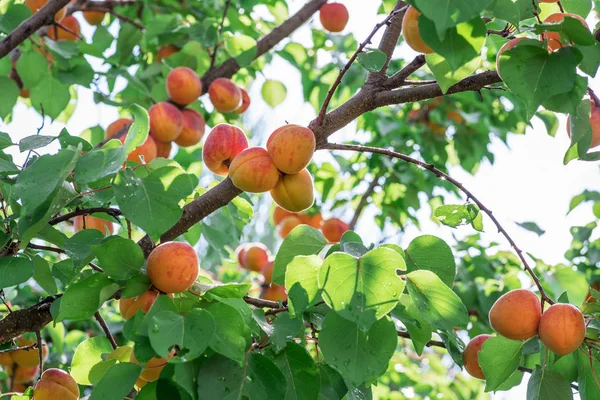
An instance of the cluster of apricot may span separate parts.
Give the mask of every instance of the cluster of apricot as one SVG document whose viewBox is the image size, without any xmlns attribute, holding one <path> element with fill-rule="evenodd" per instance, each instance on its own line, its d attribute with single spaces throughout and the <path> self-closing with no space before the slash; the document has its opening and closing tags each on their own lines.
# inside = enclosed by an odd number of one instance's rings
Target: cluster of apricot
<svg viewBox="0 0 600 400">
<path fill-rule="evenodd" d="M 222 113 L 227 113 L 234 112 L 238 114 L 244 113 L 250 107 L 250 98 L 246 90 L 237 85 L 229 79 L 225 78 L 218 78 L 213 81 L 209 87 L 208 92 L 210 100 L 216 110 Z"/>
<path fill-rule="evenodd" d="M 320 20 L 323 27 L 327 30 L 331 32 L 336 33 L 343 31 L 347 24 L 349 19 L 349 14 L 348 10 L 346 6 L 340 3 L 333 2 L 331 3 L 327 3 L 322 6 L 319 11 Z"/>
<path fill-rule="evenodd" d="M 274 259 L 265 245 L 261 243 L 247 243 L 239 246 L 236 250 L 237 257 L 239 265 L 246 270 L 260 273 L 263 277 L 261 298 L 273 301 L 283 301 L 288 300 L 284 285 L 278 285 L 272 282 L 274 263 Z"/>
<path fill-rule="evenodd" d="M 273 212 L 273 221 L 280 235 L 284 239 L 297 225 L 308 225 L 316 229 L 320 229 L 327 240 L 332 243 L 339 242 L 343 234 L 349 230 L 349 225 L 337 218 L 331 218 L 323 221 L 321 213 L 310 214 L 305 212 L 290 212 L 278 206 L 276 206 Z"/>
<path fill-rule="evenodd" d="M 583 315 L 579 309 L 569 304 L 555 303 L 542 313 L 541 300 L 533 293 L 524 289 L 517 289 L 509 292 L 500 297 L 491 308 L 489 314 L 490 325 L 499 335 L 512 340 L 529 340 L 537 335 L 542 343 L 551 351 L 560 356 L 569 354 L 576 350 L 584 342 L 586 328 Z M 479 362 L 478 354 L 486 340 L 493 335 L 481 334 L 472 339 L 466 347 L 463 356 L 464 367 L 471 376 L 481 379 L 486 379 Z"/>
<path fill-rule="evenodd" d="M 26 388 L 34 379 L 39 372 L 39 360 L 40 350 L 36 348 L 20 350 L 0 354 L 0 364 L 11 378 L 13 382 L 13 389 L 18 392 L 23 392 Z M 14 341 L 18 347 L 24 347 L 32 345 L 36 342 L 35 338 L 20 336 Z M 46 343 L 42 341 L 42 359 L 45 361 L 48 357 L 48 347 Z"/>
</svg>

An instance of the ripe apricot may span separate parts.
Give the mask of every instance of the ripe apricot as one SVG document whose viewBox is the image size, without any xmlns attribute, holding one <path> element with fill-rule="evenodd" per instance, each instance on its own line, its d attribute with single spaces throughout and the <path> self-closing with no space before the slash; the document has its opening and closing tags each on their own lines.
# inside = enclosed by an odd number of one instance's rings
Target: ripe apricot
<svg viewBox="0 0 600 400">
<path fill-rule="evenodd" d="M 179 52 L 179 50 L 176 46 L 172 45 L 167 45 L 160 47 L 156 55 L 156 61 L 160 63 L 163 59 L 168 57 Z"/>
<path fill-rule="evenodd" d="M 261 293 L 261 298 L 265 300 L 276 301 L 286 301 L 288 297 L 284 286 L 271 283 L 268 287 L 264 289 L 262 295 Z"/>
<path fill-rule="evenodd" d="M 349 230 L 349 225 L 337 218 L 331 218 L 323 222 L 321 229 L 324 236 L 328 241 L 332 243 L 336 243 L 340 241 L 342 236 L 345 232 Z"/>
<path fill-rule="evenodd" d="M 112 123 L 106 128 L 105 135 L 105 139 L 107 139 L 113 136 L 123 128 L 127 126 L 130 126 L 133 122 L 134 121 L 128 118 L 120 118 Z"/>
<path fill-rule="evenodd" d="M 478 358 L 478 354 L 481 350 L 483 345 L 486 340 L 492 337 L 492 335 L 483 334 L 475 337 L 469 342 L 464 351 L 463 356 L 463 363 L 466 370 L 470 375 L 476 378 L 481 379 L 485 379 L 484 374 L 479 364 Z"/>
<path fill-rule="evenodd" d="M 545 32 L 541 34 L 541 40 L 546 40 L 548 44 L 548 51 L 555 51 L 566 45 L 561 42 L 560 32 Z M 563 21 L 565 17 L 570 17 L 574 18 L 578 20 L 584 25 L 586 29 L 590 29 L 589 28 L 585 20 L 580 16 L 576 14 L 566 13 L 555 13 L 547 17 L 544 21 L 545 24 L 552 23 L 559 23 Z"/>
<path fill-rule="evenodd" d="M 264 264 L 261 270 L 261 274 L 263 275 L 264 281 L 265 284 L 269 284 L 272 282 L 272 278 L 274 267 L 274 259 L 271 259 Z"/>
<path fill-rule="evenodd" d="M 127 157 L 127 161 L 141 163 L 141 157 L 143 157 L 145 163 L 149 163 L 157 157 L 157 146 L 155 141 L 152 136 L 148 136 L 145 142 L 140 146 L 134 149 Z M 120 137 L 120 140 L 123 144 L 125 142 L 126 136 Z"/>
<path fill-rule="evenodd" d="M 582 344 L 585 337 L 586 330 L 584 318 L 579 309 L 572 305 L 556 303 L 547 309 L 542 315 L 539 327 L 539 338 L 545 346 L 556 354 L 561 355 L 565 355 L 574 351 Z"/>
<path fill-rule="evenodd" d="M 155 139 L 155 142 L 157 150 L 157 157 L 164 158 L 169 158 L 171 151 L 172 146 L 172 142 L 166 142 L 156 141 Z"/>
<path fill-rule="evenodd" d="M 219 124 L 212 129 L 205 141 L 202 154 L 204 162 L 208 169 L 217 175 L 226 176 L 229 171 L 229 167 L 234 158 L 241 152 L 248 147 L 248 141 L 246 136 L 242 130 L 235 126 L 227 124 Z"/>
<path fill-rule="evenodd" d="M 95 26 L 100 25 L 104 19 L 106 13 L 102 11 L 83 11 L 83 15 L 85 19 L 90 25 Z"/>
<path fill-rule="evenodd" d="M 24 5 L 28 7 L 32 14 L 36 12 L 40 9 L 45 5 L 47 4 L 48 0 L 25 0 Z M 58 21 L 62 19 L 65 15 L 66 11 L 66 6 L 65 6 L 55 14 L 55 20 Z"/>
<path fill-rule="evenodd" d="M 199 274 L 199 262 L 195 251 L 189 244 L 181 242 L 165 242 L 156 247 L 150 254 L 147 261 L 147 274 L 154 286 L 161 291 L 167 293 L 180 293 L 189 289 L 196 280 Z"/>
<path fill-rule="evenodd" d="M 136 388 L 137 386 L 138 390 L 140 390 L 149 383 L 145 380 L 139 377 L 135 384 Z"/>
<path fill-rule="evenodd" d="M 402 25 L 402 34 L 407 44 L 415 51 L 420 53 L 429 54 L 434 52 L 423 40 L 420 34 L 418 19 L 421 14 L 418 10 L 411 6 L 406 12 L 403 18 Z"/>
<path fill-rule="evenodd" d="M 241 255 L 241 261 L 240 265 L 244 268 L 256 272 L 260 272 L 263 266 L 268 262 L 269 258 L 269 250 L 264 244 L 260 243 L 249 243 L 244 246 L 244 250 Z"/>
<path fill-rule="evenodd" d="M 199 98 L 202 93 L 202 83 L 197 74 L 192 69 L 185 67 L 177 67 L 170 71 L 166 79 L 166 87 L 169 98 L 176 103 L 184 106 L 190 104 Z"/>
<path fill-rule="evenodd" d="M 233 160 L 229 168 L 229 176 L 235 186 L 239 189 L 247 192 L 256 193 L 266 192 L 274 188 L 277 184 L 280 178 L 280 174 L 265 148 L 257 147 L 250 147 L 239 153 Z"/>
<path fill-rule="evenodd" d="M 331 32 L 335 33 L 343 31 L 347 24 L 349 19 L 349 13 L 347 8 L 344 4 L 338 3 L 327 3 L 320 8 L 320 19 L 321 23 L 325 29 Z"/>
<path fill-rule="evenodd" d="M 39 371 L 39 365 L 29 367 L 21 366 L 17 365 L 14 371 L 14 377 L 13 374 L 13 368 L 6 369 L 7 374 L 13 379 L 15 383 L 24 383 L 31 382 L 35 378 Z"/>
<path fill-rule="evenodd" d="M 11 353 L 0 353 L 0 366 L 2 366 L 6 367 L 11 366 L 14 362 Z"/>
<path fill-rule="evenodd" d="M 145 313 L 147 313 L 159 294 L 154 290 L 149 290 L 136 297 L 128 298 L 121 298 L 119 302 L 119 311 L 124 320 L 128 320 L 132 318 L 140 309 Z"/>
<path fill-rule="evenodd" d="M 249 95 L 246 90 L 240 87 L 239 89 L 240 89 L 242 96 L 242 101 L 241 105 L 234 111 L 238 114 L 241 114 L 245 112 L 249 107 L 251 102 Z"/>
<path fill-rule="evenodd" d="M 229 79 L 225 78 L 218 78 L 211 83 L 208 91 L 209 97 L 215 109 L 223 113 L 232 112 L 239 108 L 242 103 L 242 93 L 239 87 Z"/>
<path fill-rule="evenodd" d="M 11 353 L 13 361 L 20 366 L 25 367 L 33 367 L 39 365 L 39 351 L 36 347 L 36 349 L 23 350 L 19 350 Z M 17 340 L 18 347 L 22 347 L 32 345 L 37 341 L 23 337 L 19 337 Z M 42 341 L 42 357 L 45 361 L 48 357 L 48 347 L 46 343 Z"/>
<path fill-rule="evenodd" d="M 496 60 L 496 69 L 499 75 L 500 75 L 500 58 L 503 53 L 513 48 L 521 41 L 526 39 L 528 38 L 522 37 L 518 38 L 516 38 L 509 41 L 502 46 L 498 52 Z"/>
<path fill-rule="evenodd" d="M 107 234 L 112 235 L 114 231 L 114 227 L 112 222 L 108 221 L 88 215 L 89 216 L 77 216 L 74 221 L 75 232 L 79 232 L 84 229 L 84 224 L 86 229 L 95 229 L 99 231 L 104 234 L 109 233 Z"/>
<path fill-rule="evenodd" d="M 541 303 L 537 296 L 531 291 L 523 289 L 516 289 L 502 295 L 494 304 L 490 310 L 489 317 L 490 324 L 495 331 L 506 338 L 514 340 L 525 340 L 531 338 L 537 334 L 541 316 Z"/>
<path fill-rule="evenodd" d="M 138 365 L 142 366 L 143 369 L 140 375 L 139 379 L 143 380 L 147 382 L 152 382 L 157 381 L 159 377 L 161 372 L 169 361 L 163 358 L 154 357 L 149 360 L 146 364 L 143 365 L 135 358 L 133 350 L 130 356 L 130 361 Z"/>
<path fill-rule="evenodd" d="M 180 135 L 183 128 L 183 117 L 181 111 L 175 106 L 166 102 L 159 102 L 150 107 L 148 111 L 150 119 L 150 131 L 152 136 L 156 139 L 163 142 L 173 141 Z"/>
<path fill-rule="evenodd" d="M 34 389 L 34 396 L 35 400 L 55 400 L 59 399 L 64 400 L 74 400 L 79 399 L 80 392 L 77 384 L 73 378 L 66 372 L 62 370 L 54 368 L 51 368 L 46 370 L 42 373 L 41 378 L 36 385 Z"/>
<path fill-rule="evenodd" d="M 278 169 L 287 174 L 297 174 L 305 168 L 310 162 L 316 147 L 316 142 L 314 134 L 310 129 L 297 125 L 290 124 L 279 128 L 272 133 L 269 138 L 266 145 L 269 155 Z"/>
<path fill-rule="evenodd" d="M 461 124 L 464 122 L 464 119 L 461 114 L 456 111 L 453 111 L 451 110 L 446 113 L 447 118 L 455 122 L 455 123 L 460 125 Z"/>
<path fill-rule="evenodd" d="M 596 107 L 591 101 L 590 123 L 592 130 L 592 140 L 590 148 L 593 148 L 600 145 L 600 107 Z M 570 121 L 570 115 L 567 119 L 567 132 L 569 137 L 571 136 Z"/>
<path fill-rule="evenodd" d="M 273 221 L 276 226 L 280 224 L 284 218 L 288 217 L 289 216 L 297 216 L 297 213 L 287 211 L 278 205 L 274 208 L 273 215 Z"/>
<path fill-rule="evenodd" d="M 62 29 L 62 27 L 54 26 L 49 27 L 47 33 L 50 38 L 55 41 L 77 41 L 80 36 L 80 26 L 78 21 L 71 15 L 69 15 L 60 20 L 59 23 L 63 26 L 69 30 Z"/>
<path fill-rule="evenodd" d="M 285 239 L 290 232 L 297 226 L 302 224 L 302 220 L 297 216 L 293 215 L 291 216 L 285 217 L 279 225 L 278 227 L 279 233 L 282 239 Z"/>
<path fill-rule="evenodd" d="M 312 215 L 306 214 L 300 214 L 299 217 L 303 224 L 305 224 L 317 229 L 320 229 L 323 223 L 323 219 L 321 213 L 317 213 Z"/>
<path fill-rule="evenodd" d="M 282 176 L 277 184 L 270 192 L 274 201 L 283 208 L 292 212 L 297 212 L 310 208 L 314 202 L 314 191 L 312 178 L 308 170 L 304 169 L 297 173 Z"/>
<path fill-rule="evenodd" d="M 182 111 L 183 123 L 183 127 L 180 135 L 175 139 L 175 143 L 181 147 L 187 147 L 196 145 L 200 142 L 204 134 L 206 124 L 201 114 L 194 110 L 190 109 L 185 109 Z"/>
</svg>

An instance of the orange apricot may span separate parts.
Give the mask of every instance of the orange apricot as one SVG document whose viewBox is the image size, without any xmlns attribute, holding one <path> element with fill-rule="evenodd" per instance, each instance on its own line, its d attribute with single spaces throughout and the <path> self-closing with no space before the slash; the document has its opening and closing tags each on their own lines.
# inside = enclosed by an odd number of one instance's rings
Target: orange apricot
<svg viewBox="0 0 600 400">
<path fill-rule="evenodd" d="M 343 31 L 347 24 L 349 20 L 349 13 L 347 8 L 344 4 L 338 3 L 327 3 L 320 8 L 320 20 L 323 27 L 330 32 L 336 33 Z"/>
<path fill-rule="evenodd" d="M 236 249 L 239 264 L 244 268 L 251 271 L 260 272 L 262 268 L 269 260 L 269 250 L 263 243 L 249 243 L 239 246 L 237 250 Z"/>
<path fill-rule="evenodd" d="M 131 152 L 127 155 L 127 161 L 141 163 L 141 157 L 143 157 L 146 164 L 154 160 L 157 156 L 157 146 L 155 141 L 152 136 L 148 136 L 145 142 L 140 146 L 136 148 Z M 126 136 L 122 136 L 119 140 L 124 144 L 125 142 Z"/>
<path fill-rule="evenodd" d="M 102 219 L 91 216 L 77 216 L 74 221 L 75 232 L 78 232 L 84 229 L 84 224 L 86 229 L 95 229 L 99 231 L 104 234 L 109 233 L 107 234 L 112 235 L 114 231 L 114 227 L 112 222 Z"/>
<path fill-rule="evenodd" d="M 136 382 L 135 385 L 138 389 L 139 390 L 140 390 L 149 383 L 145 380 L 140 377 Z"/>
<path fill-rule="evenodd" d="M 165 242 L 156 247 L 150 254 L 147 261 L 147 274 L 154 286 L 159 290 L 166 293 L 180 293 L 189 289 L 197 279 L 199 274 L 199 261 L 195 250 L 189 244 L 181 242 Z"/>
<path fill-rule="evenodd" d="M 28 7 L 32 14 L 36 12 L 40 9 L 45 5 L 47 4 L 48 0 L 25 0 L 24 5 Z M 66 6 L 65 6 L 55 14 L 55 20 L 58 21 L 62 19 L 65 15 L 66 11 Z"/>
<path fill-rule="evenodd" d="M 600 145 L 600 107 L 596 107 L 592 101 L 591 103 L 590 123 L 592 130 L 592 140 L 590 148 L 593 148 Z M 571 136 L 570 119 L 570 115 L 567 119 L 567 132 L 569 137 Z"/>
<path fill-rule="evenodd" d="M 308 214 L 300 214 L 299 217 L 303 224 L 305 224 L 317 229 L 320 229 L 323 223 L 323 219 L 321 213 L 317 213 L 312 215 Z"/>
<path fill-rule="evenodd" d="M 123 128 L 127 126 L 130 126 L 133 122 L 134 121 L 128 118 L 120 118 L 112 123 L 108 126 L 105 132 L 105 139 L 107 139 L 113 136 L 114 135 Z"/>
<path fill-rule="evenodd" d="M 152 382 L 157 381 L 159 377 L 161 372 L 167 364 L 168 360 L 161 358 L 155 357 L 151 358 L 148 362 L 143 365 L 135 358 L 133 350 L 130 356 L 130 361 L 138 365 L 142 366 L 143 370 L 139 378 L 147 382 Z"/>
<path fill-rule="evenodd" d="M 460 125 L 461 124 L 464 122 L 464 119 L 461 114 L 456 111 L 451 110 L 446 113 L 447 118 L 455 122 L 455 123 Z"/>
<path fill-rule="evenodd" d="M 314 134 L 310 129 L 297 125 L 289 124 L 275 130 L 270 136 L 266 145 L 269 155 L 278 169 L 287 174 L 297 174 L 305 168 L 310 162 L 316 147 L 316 140 Z"/>
<path fill-rule="evenodd" d="M 157 150 L 157 157 L 164 158 L 168 158 L 171 152 L 172 144 L 172 142 L 166 142 L 156 141 L 155 139 L 155 142 Z"/>
<path fill-rule="evenodd" d="M 265 300 L 276 301 L 286 301 L 288 297 L 284 286 L 271 283 L 268 287 L 264 289 L 262 295 L 261 293 L 261 298 Z"/>
<path fill-rule="evenodd" d="M 159 102 L 150 107 L 148 111 L 150 119 L 150 131 L 152 136 L 157 140 L 164 142 L 173 141 L 180 135 L 183 128 L 183 117 L 181 111 L 175 106 L 166 102 Z"/>
<path fill-rule="evenodd" d="M 479 352 L 480 352 L 485 341 L 493 336 L 491 335 L 483 334 L 475 337 L 469 342 L 464 351 L 463 356 L 463 363 L 466 370 L 470 375 L 476 378 L 481 379 L 485 379 L 484 374 L 479 364 L 478 357 Z"/>
<path fill-rule="evenodd" d="M 64 400 L 74 400 L 79 399 L 80 392 L 77 384 L 73 378 L 66 372 L 62 370 L 54 368 L 51 368 L 44 371 L 34 389 L 34 396 L 35 400 L 55 400 L 59 399 Z"/>
<path fill-rule="evenodd" d="M 560 32 L 545 32 L 541 34 L 541 40 L 547 41 L 548 51 L 555 51 L 561 48 L 567 46 L 561 42 Z M 566 13 L 555 13 L 547 17 L 544 21 L 545 24 L 552 23 L 559 23 L 563 21 L 565 17 L 569 17 L 574 18 L 578 20 L 584 25 L 586 29 L 590 29 L 589 28 L 585 20 L 580 16 L 576 14 Z"/>
<path fill-rule="evenodd" d="M 169 98 L 176 103 L 184 106 L 190 104 L 199 98 L 202 93 L 202 83 L 195 71 L 186 67 L 177 67 L 170 71 L 166 79 L 166 87 Z"/>
<path fill-rule="evenodd" d="M 270 284 L 272 281 L 273 272 L 274 268 L 274 259 L 269 259 L 263 266 L 261 270 L 261 274 L 263 275 L 264 280 L 264 284 Z"/>
<path fill-rule="evenodd" d="M 181 147 L 187 147 L 196 145 L 200 142 L 204 134 L 206 124 L 201 114 L 194 110 L 190 109 L 185 109 L 182 111 L 183 123 L 183 127 L 180 135 L 175 140 L 176 144 Z"/>
<path fill-rule="evenodd" d="M 13 361 L 20 366 L 25 367 L 33 367 L 39 365 L 39 350 L 37 349 L 19 350 L 11 353 Z M 33 344 L 37 341 L 23 337 L 18 337 L 17 342 L 18 346 L 21 347 L 28 346 Z M 42 359 L 47 360 L 49 351 L 46 343 L 42 340 Z"/>
<path fill-rule="evenodd" d="M 586 329 L 584 318 L 579 309 L 572 305 L 556 303 L 549 307 L 542 315 L 539 326 L 539 338 L 546 347 L 556 354 L 561 355 L 565 355 L 574 351 L 582 344 L 585 337 Z"/>
<path fill-rule="evenodd" d="M 0 353 L 0 366 L 8 367 L 12 365 L 14 362 L 11 353 Z"/>
<path fill-rule="evenodd" d="M 48 37 L 55 41 L 77 41 L 80 36 L 80 26 L 78 21 L 71 15 L 69 15 L 60 20 L 59 23 L 67 29 L 63 29 L 62 27 L 54 26 L 49 27 L 47 33 Z"/>
<path fill-rule="evenodd" d="M 163 59 L 168 57 L 179 52 L 179 50 L 176 46 L 172 45 L 167 45 L 160 47 L 156 55 L 156 61 L 160 63 Z"/>
<path fill-rule="evenodd" d="M 14 371 L 14 377 L 13 374 L 13 369 L 11 368 L 7 369 L 7 374 L 13 379 L 15 383 L 24 383 L 31 382 L 35 378 L 39 371 L 39 365 L 29 367 L 21 366 L 17 365 Z"/>
<path fill-rule="evenodd" d="M 121 298 L 119 302 L 119 311 L 124 320 L 128 320 L 132 318 L 140 309 L 146 314 L 150 308 L 153 304 L 157 297 L 158 297 L 159 293 L 154 290 L 149 290 L 136 297 L 128 298 Z"/>
<path fill-rule="evenodd" d="M 274 188 L 277 184 L 280 178 L 280 174 L 268 153 L 267 150 L 261 147 L 250 147 L 239 153 L 233 160 L 229 168 L 229 176 L 235 186 L 239 189 L 247 192 L 256 193 L 267 192 Z"/>
<path fill-rule="evenodd" d="M 337 218 L 331 218 L 323 222 L 321 229 L 324 236 L 328 241 L 332 243 L 336 243 L 340 241 L 342 236 L 345 232 L 349 230 L 349 225 Z"/>
<path fill-rule="evenodd" d="M 244 89 L 240 87 L 239 89 L 240 89 L 242 96 L 242 101 L 241 105 L 234 111 L 238 114 L 241 114 L 245 112 L 249 107 L 251 102 L 248 92 Z"/>
<path fill-rule="evenodd" d="M 205 164 L 209 170 L 218 175 L 225 176 L 229 173 L 229 167 L 234 158 L 241 152 L 248 147 L 248 141 L 244 132 L 239 128 L 235 126 L 227 124 L 219 124 L 212 129 L 207 138 L 204 144 L 202 155 Z"/>
<path fill-rule="evenodd" d="M 106 13 L 102 11 L 83 11 L 83 14 L 84 18 L 90 25 L 95 26 L 100 25 L 104 19 Z"/>
<path fill-rule="evenodd" d="M 291 216 L 285 217 L 281 222 L 278 227 L 278 230 L 280 235 L 282 239 L 285 239 L 290 232 L 297 226 L 302 224 L 302 221 L 298 216 L 292 215 Z"/>
<path fill-rule="evenodd" d="M 531 291 L 523 289 L 516 289 L 502 295 L 494 304 L 490 310 L 489 315 L 490 324 L 495 331 L 506 338 L 514 340 L 525 340 L 535 336 L 537 334 L 541 316 L 541 303 L 537 296 Z"/>
<path fill-rule="evenodd" d="M 421 14 L 418 10 L 411 6 L 406 12 L 403 18 L 402 25 L 402 34 L 407 44 L 415 51 L 420 53 L 429 54 L 434 52 L 423 40 L 420 34 L 418 19 Z"/>
<path fill-rule="evenodd" d="M 314 202 L 314 191 L 312 178 L 308 170 L 304 169 L 296 174 L 290 174 L 282 176 L 277 184 L 270 192 L 273 199 L 278 205 L 287 210 L 293 212 L 298 212 L 310 208 Z"/>
<path fill-rule="evenodd" d="M 285 218 L 289 216 L 297 216 L 297 213 L 290 212 L 277 205 L 274 210 L 273 213 L 273 221 L 275 226 L 279 225 L 282 221 Z"/>
<path fill-rule="evenodd" d="M 215 109 L 223 113 L 232 112 L 239 108 L 242 103 L 242 93 L 239 87 L 229 79 L 225 78 L 218 78 L 211 83 L 208 91 L 209 97 Z"/>
</svg>

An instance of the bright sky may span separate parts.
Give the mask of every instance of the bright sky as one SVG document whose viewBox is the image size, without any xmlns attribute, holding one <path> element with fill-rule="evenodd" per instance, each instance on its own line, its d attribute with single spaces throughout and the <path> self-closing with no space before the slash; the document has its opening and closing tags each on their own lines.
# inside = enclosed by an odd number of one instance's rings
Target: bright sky
<svg viewBox="0 0 600 400">
<path fill-rule="evenodd" d="M 569 143 L 565 129 L 565 118 L 561 118 L 561 124 L 556 138 L 548 137 L 541 123 L 534 123 L 534 128 L 528 130 L 526 135 L 510 136 L 508 147 L 496 139 L 491 147 L 496 159 L 495 165 L 483 164 L 475 177 L 458 168 L 451 169 L 450 174 L 459 180 L 488 206 L 524 251 L 529 252 L 549 263 L 565 262 L 563 255 L 572 240 L 568 229 L 574 225 L 588 223 L 591 219 L 591 205 L 581 207 L 566 216 L 570 199 L 585 189 L 599 189 L 600 173 L 597 163 L 572 162 L 567 166 L 562 166 L 562 159 Z M 264 142 L 252 144 L 264 144 L 266 134 L 287 121 L 306 125 L 316 114 L 310 105 L 303 104 L 300 75 L 279 59 L 263 72 L 266 77 L 284 82 L 288 90 L 288 98 L 274 112 L 260 99 L 260 88 L 264 80 L 261 76 L 250 89 L 252 104 L 245 121 L 248 126 L 260 119 L 261 132 L 252 132 L 262 138 Z M 119 116 L 115 108 L 93 104 L 91 91 L 79 88 L 77 108 L 66 126 L 71 134 L 78 134 L 87 128 L 99 124 L 105 127 Z M 379 1 L 344 0 L 350 11 L 349 31 L 354 33 L 360 43 L 383 16 L 376 17 Z M 33 110 L 20 103 L 15 107 L 12 124 L 0 123 L 0 130 L 7 132 L 15 142 L 24 137 L 35 134 L 42 118 Z M 452 234 L 470 234 L 474 232 L 466 227 L 459 230 L 438 226 L 429 220 L 430 208 L 423 208 L 420 212 L 422 227 L 421 232 L 410 226 L 398 243 L 405 246 L 415 237 L 421 234 L 434 234 L 452 242 Z M 357 228 L 358 233 L 373 241 L 378 240 L 371 232 L 376 232 L 372 217 L 374 210 L 367 209 Z M 488 219 L 484 219 L 485 240 L 498 242 L 508 249 L 506 242 L 496 231 Z M 513 222 L 535 221 L 547 233 L 541 237 L 520 228 Z M 47 120 L 42 135 L 58 135 L 64 124 Z M 496 395 L 495 399 L 524 398 L 524 385 L 512 391 Z M 352 125 L 333 136 L 339 141 L 354 134 L 356 127 Z M 310 38 L 309 29 L 302 29 L 293 36 L 295 40 L 302 41 Z M 398 49 L 408 60 L 417 55 L 403 45 Z M 304 4 L 304 0 L 294 0 L 290 2 L 290 12 L 294 12 Z M 81 24 L 83 36 L 89 37 L 92 30 L 85 22 Z M 24 155 L 13 149 L 12 154 L 16 156 L 17 163 L 22 162 Z M 596 80 L 591 86 L 600 90 L 600 86 Z M 318 17 L 310 23 L 319 25 Z M 346 215 L 337 215 L 350 218 L 351 210 Z"/>
</svg>

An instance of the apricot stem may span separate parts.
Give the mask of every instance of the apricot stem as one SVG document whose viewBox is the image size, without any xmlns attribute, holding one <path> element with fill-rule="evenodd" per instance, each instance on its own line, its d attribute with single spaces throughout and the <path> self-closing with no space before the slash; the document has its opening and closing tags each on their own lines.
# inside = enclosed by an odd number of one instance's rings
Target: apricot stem
<svg viewBox="0 0 600 400">
<path fill-rule="evenodd" d="M 43 372 L 43 351 L 39 350 L 38 349 L 39 364 L 39 366 L 38 377 L 36 381 L 40 379 Z M 36 337 L 36 347 L 39 349 L 42 349 L 42 339 L 41 334 L 39 330 L 35 331 Z"/>
<path fill-rule="evenodd" d="M 98 311 L 94 315 L 95 318 L 103 330 L 106 336 L 110 342 L 113 349 L 117 349 L 118 346 L 114 337 L 105 321 Z"/>
</svg>

